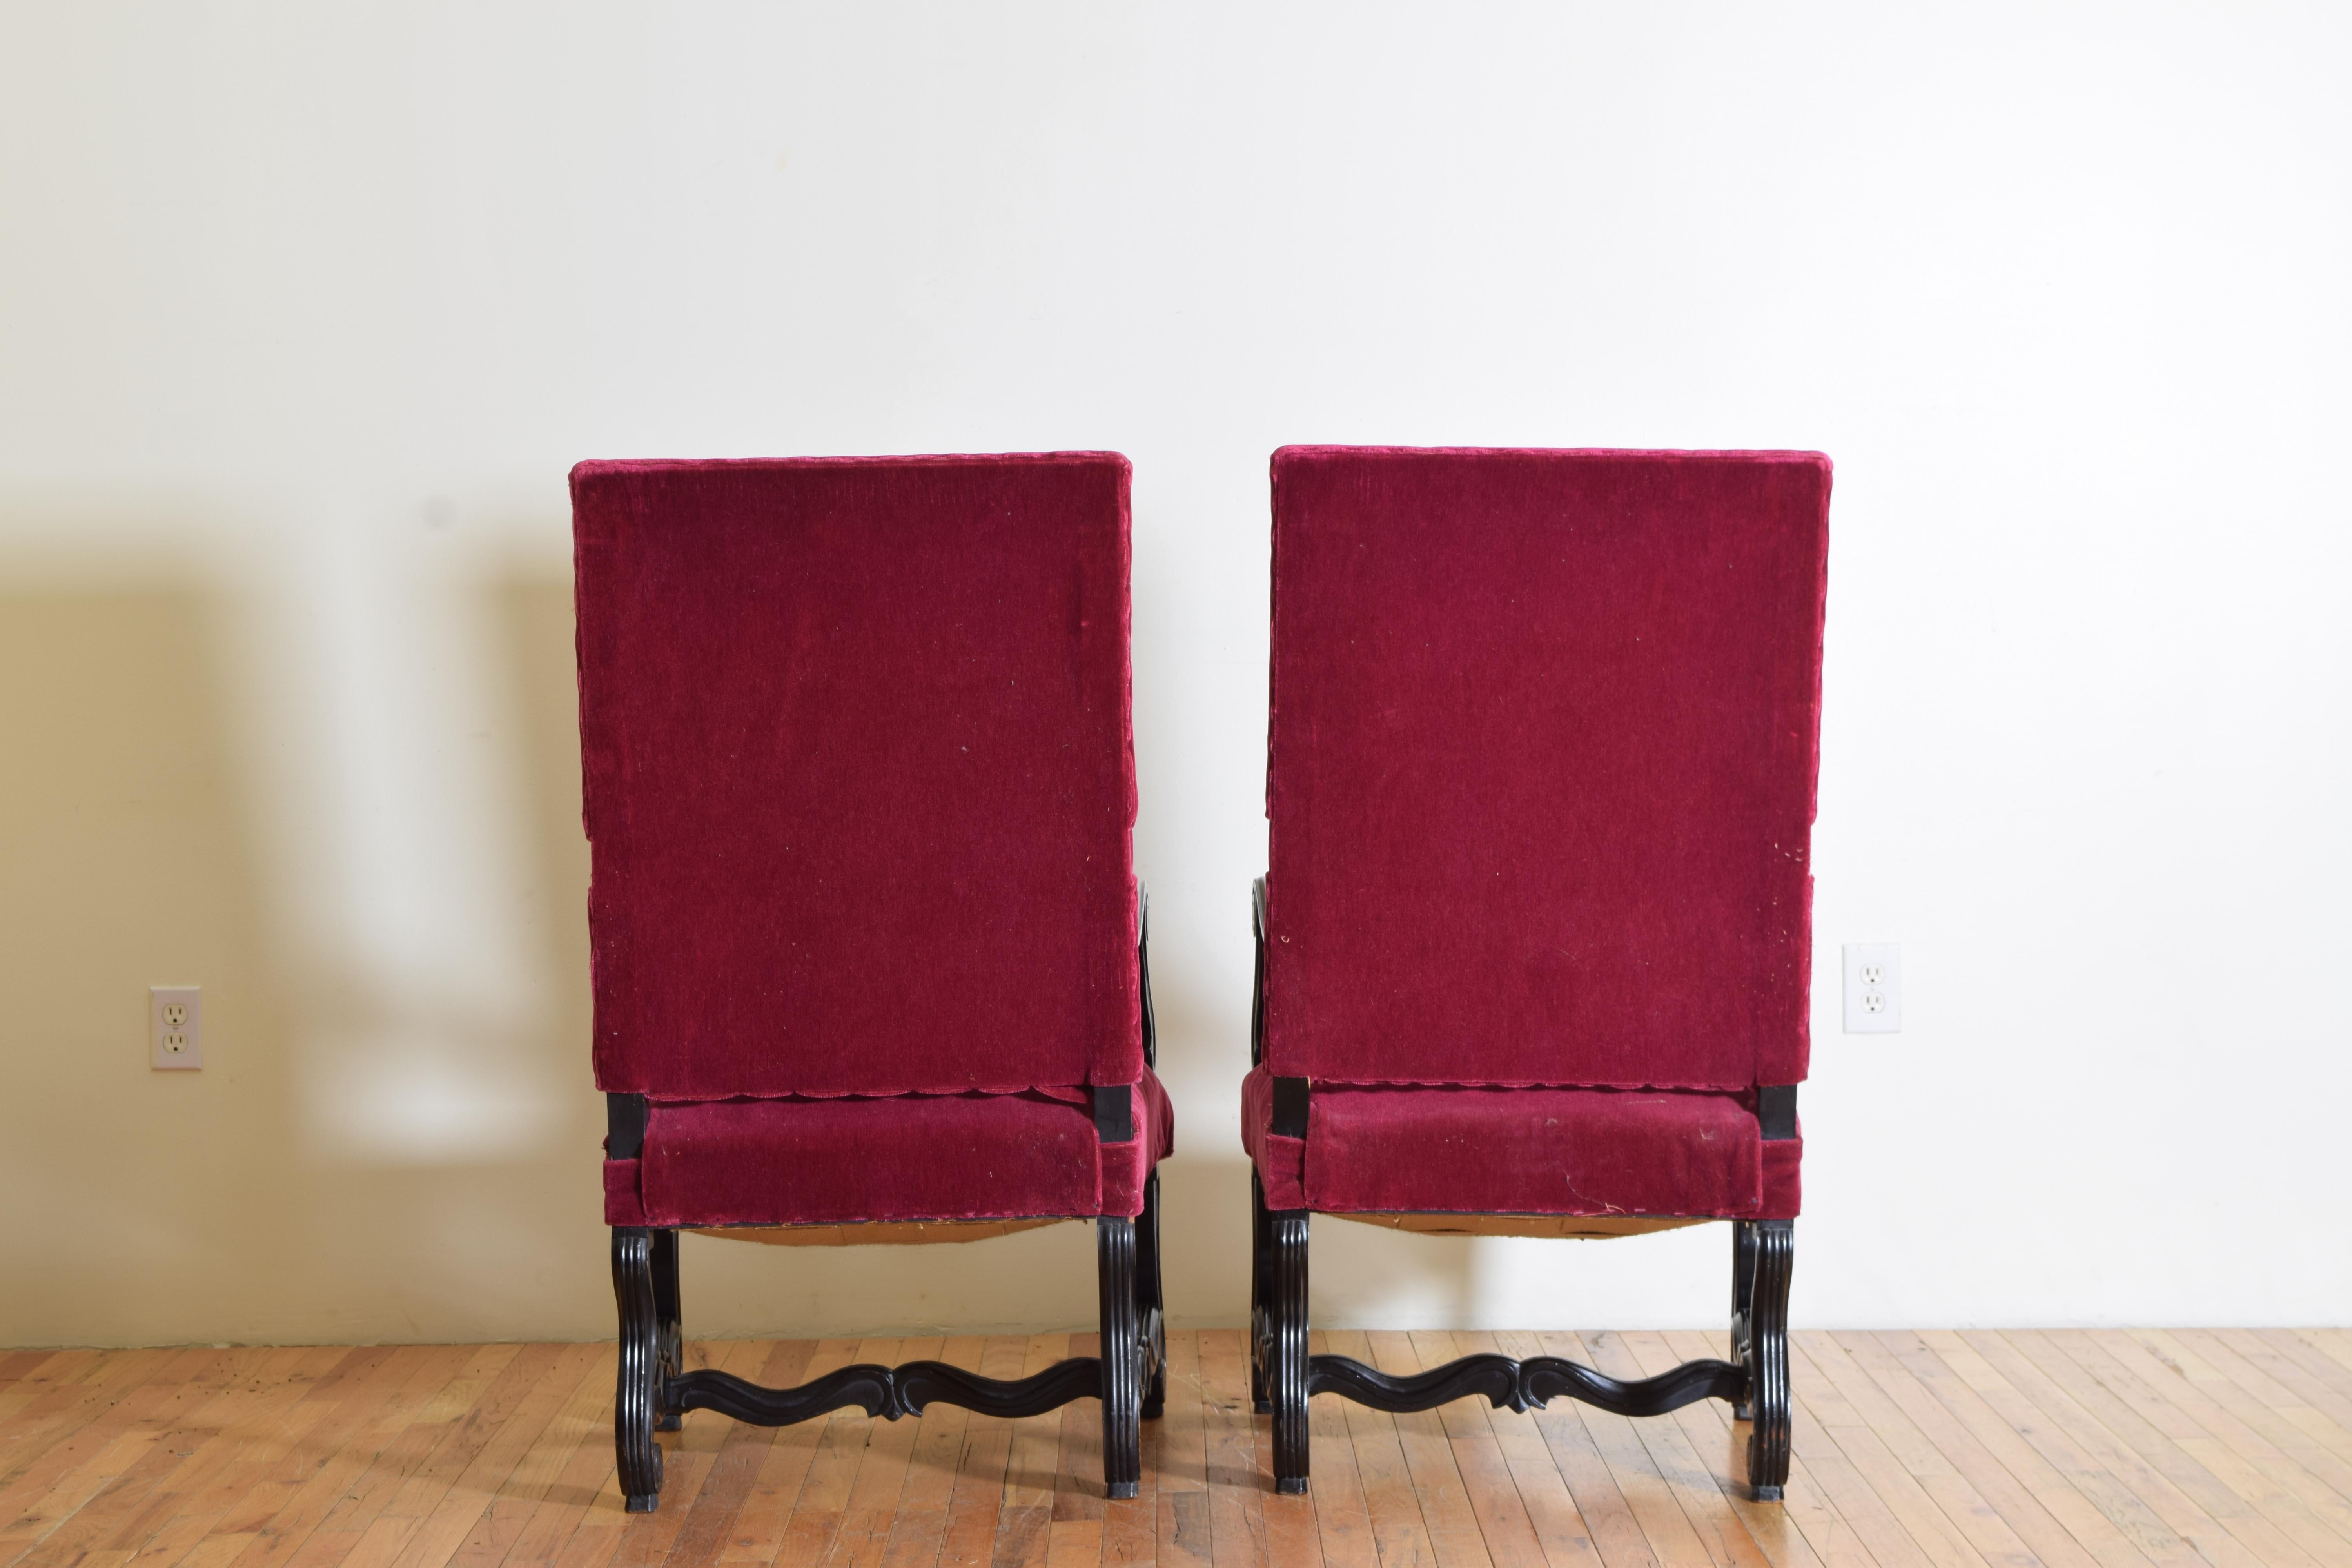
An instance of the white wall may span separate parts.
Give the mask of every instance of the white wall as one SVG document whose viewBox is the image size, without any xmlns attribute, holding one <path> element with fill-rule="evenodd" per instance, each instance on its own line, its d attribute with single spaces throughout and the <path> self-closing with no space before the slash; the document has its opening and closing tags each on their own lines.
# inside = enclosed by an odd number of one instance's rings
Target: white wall
<svg viewBox="0 0 2352 1568">
<path fill-rule="evenodd" d="M 563 473 L 577 458 L 1116 447 L 1135 458 L 1139 859 L 1155 894 L 1154 978 L 1183 1152 L 1169 1172 L 1171 1303 L 1184 1322 L 1239 1320 L 1245 1182 L 1234 1125 L 1248 1014 L 1247 880 L 1263 867 L 1267 452 L 1286 441 L 1821 447 L 1837 459 L 1818 897 L 1817 1034 L 1796 1313 L 1802 1324 L 2352 1321 L 2352 1245 L 2340 1207 L 2352 1047 L 2340 1000 L 2352 870 L 2346 441 L 2352 426 L 2352 23 L 2326 6 L 1433 5 L 127 5 L 0 7 L 0 1342 L 604 1336 L 612 1330 L 594 1185 Z M 1318 1314 L 1328 1323 L 1714 1324 L 1728 1246 L 1719 1228 L 1598 1246 L 1403 1238 L 1325 1222 L 1316 1247 Z M 1087 1238 L 1066 1226 L 954 1254 L 688 1247 L 690 1330 L 751 1331 L 1086 1321 L 1093 1300 Z M 1835 952 L 1853 939 L 1906 944 L 1908 1032 L 1893 1040 L 1837 1034 Z M 144 986 L 206 985 L 205 1072 L 147 1070 Z"/>
</svg>

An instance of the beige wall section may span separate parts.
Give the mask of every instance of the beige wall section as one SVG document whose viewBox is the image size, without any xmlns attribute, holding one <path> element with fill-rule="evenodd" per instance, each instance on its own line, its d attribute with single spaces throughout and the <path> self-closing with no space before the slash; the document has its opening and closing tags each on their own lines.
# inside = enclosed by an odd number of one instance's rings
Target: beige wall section
<svg viewBox="0 0 2352 1568">
<path fill-rule="evenodd" d="M 0 775 L 0 851 L 8 897 L 0 903 L 0 983 L 8 1000 L 10 1087 L 0 1101 L 0 1201 L 17 1265 L 0 1271 L 0 1324 L 12 1343 L 442 1338 L 597 1331 L 597 1232 L 581 1193 L 594 1179 L 594 1110 L 580 1072 L 560 1070 L 583 1018 L 577 984 L 545 986 L 545 1005 L 515 1037 L 483 1045 L 526 1059 L 548 1094 L 541 1118 L 509 1157 L 381 1159 L 313 1121 L 319 1082 L 370 1079 L 335 1056 L 387 1050 L 395 999 L 329 962 L 274 900 L 270 862 L 301 855 L 299 839 L 264 858 L 269 813 L 236 738 L 268 727 L 233 675 L 231 617 L 254 610 L 190 573 L 113 587 L 82 572 L 62 585 L 0 589 L 0 726 L 10 757 Z M 557 951 L 576 923 L 580 854 L 534 813 L 531 843 L 541 872 L 520 896 L 551 975 L 576 980 L 580 957 Z M 144 988 L 159 982 L 203 985 L 205 1067 L 197 1072 L 153 1072 L 146 1063 Z M 534 677 L 559 671 L 565 628 L 558 593 L 526 584 L 487 595 L 518 654 L 545 644 Z M 397 1071 L 373 1080 L 397 1092 Z"/>
</svg>

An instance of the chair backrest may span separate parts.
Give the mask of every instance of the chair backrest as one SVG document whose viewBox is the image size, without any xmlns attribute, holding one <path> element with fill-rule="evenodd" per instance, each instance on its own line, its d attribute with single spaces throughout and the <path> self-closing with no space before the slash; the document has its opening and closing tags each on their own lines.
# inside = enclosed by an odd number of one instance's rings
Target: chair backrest
<svg viewBox="0 0 2352 1568">
<path fill-rule="evenodd" d="M 1265 1057 L 1276 1074 L 1338 1081 L 1743 1088 L 1802 1079 L 1808 1053 L 1811 880 L 1830 464 L 1814 454 L 1288 447 L 1275 456 Z"/>
<path fill-rule="evenodd" d="M 1129 464 L 1115 453 L 1027 456 L 583 464 L 572 472 L 585 823 L 591 844 L 595 1072 L 602 1089 L 667 1098 L 956 1092 L 1132 1082 L 1141 1072 L 1130 830 L 1134 813 L 1129 660 Z"/>
</svg>

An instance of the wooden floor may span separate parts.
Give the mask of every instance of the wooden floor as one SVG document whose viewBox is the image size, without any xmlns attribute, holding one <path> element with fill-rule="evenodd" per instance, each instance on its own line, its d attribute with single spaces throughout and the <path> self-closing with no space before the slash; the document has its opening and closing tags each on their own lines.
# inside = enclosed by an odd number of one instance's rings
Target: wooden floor
<svg viewBox="0 0 2352 1568">
<path fill-rule="evenodd" d="M 1796 1336 L 1796 1459 L 1784 1506 L 1749 1504 L 1738 1487 L 1744 1436 L 1717 1402 L 1634 1423 L 1565 1403 L 1523 1416 L 1469 1402 L 1396 1418 L 1321 1397 L 1313 1403 L 1313 1498 L 1270 1495 L 1267 1421 L 1249 1414 L 1239 1334 L 1172 1334 L 1168 1416 L 1147 1430 L 1142 1498 L 1107 1505 L 1099 1492 L 1097 1405 L 1012 1424 L 950 1409 L 891 1425 L 848 1414 L 776 1432 L 698 1412 L 672 1439 L 661 1511 L 628 1517 L 613 1489 L 610 1345 L 28 1352 L 0 1355 L 0 1565 L 185 1568 L 485 1568 L 506 1563 L 600 1568 L 661 1562 L 856 1565 L 1172 1563 L 1695 1568 L 2107 1568 L 2352 1564 L 2352 1331 L 1811 1333 Z M 1007 1376 L 1090 1348 L 1090 1335 L 1001 1339 L 707 1343 L 690 1360 L 785 1384 L 845 1363 L 940 1356 Z M 1622 1376 L 1718 1352 L 1711 1335 L 1332 1334 L 1321 1344 L 1401 1373 L 1475 1349 L 1567 1354 Z"/>
</svg>

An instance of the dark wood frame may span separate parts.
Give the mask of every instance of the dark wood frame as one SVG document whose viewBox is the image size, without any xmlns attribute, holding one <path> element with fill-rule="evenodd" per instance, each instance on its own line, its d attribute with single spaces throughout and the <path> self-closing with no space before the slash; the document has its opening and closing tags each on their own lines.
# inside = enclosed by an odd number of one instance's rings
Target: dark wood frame
<svg viewBox="0 0 2352 1568">
<path fill-rule="evenodd" d="M 1253 1172 L 1251 1391 L 1255 1411 L 1272 1415 L 1276 1490 L 1291 1496 L 1307 1492 L 1309 1469 L 1307 1400 L 1326 1392 L 1392 1414 L 1427 1410 L 1463 1397 L 1484 1395 L 1494 1407 L 1522 1412 L 1564 1395 L 1628 1417 L 1662 1415 L 1706 1397 L 1730 1401 L 1737 1419 L 1750 1422 L 1747 1465 L 1751 1493 L 1757 1501 L 1780 1500 L 1790 1467 L 1790 1394 L 1787 1336 L 1787 1301 L 1793 1256 L 1793 1220 L 1735 1220 L 1731 1360 L 1696 1360 L 1651 1378 L 1622 1382 L 1569 1360 L 1541 1355 L 1523 1361 L 1495 1353 L 1474 1354 L 1417 1374 L 1392 1377 L 1349 1357 L 1308 1353 L 1307 1281 L 1309 1209 L 1268 1209 L 1262 1183 Z M 1305 1079 L 1277 1079 L 1273 1112 L 1276 1131 L 1306 1136 L 1309 1087 Z M 1258 978 L 1253 1015 L 1253 1064 L 1262 1063 L 1265 943 L 1265 883 L 1254 887 Z M 1794 1087 L 1779 1085 L 1759 1095 L 1765 1136 L 1794 1136 Z"/>
<path fill-rule="evenodd" d="M 1103 1401 L 1105 1491 L 1112 1500 L 1137 1497 L 1140 1477 L 1140 1420 L 1160 1416 L 1165 1396 L 1164 1310 L 1159 1250 L 1157 1172 L 1147 1176 L 1142 1211 L 1137 1218 L 1096 1216 L 1101 1355 L 1068 1358 L 1025 1378 L 1001 1381 L 940 1362 L 851 1365 L 788 1390 L 762 1387 L 719 1370 L 683 1368 L 677 1229 L 647 1226 L 612 1227 L 612 1268 L 620 1331 L 614 1445 L 620 1482 L 630 1513 L 657 1509 L 664 1457 L 655 1433 L 678 1430 L 685 1411 L 707 1408 L 752 1425 L 792 1425 L 847 1406 L 893 1421 L 941 1403 L 1010 1419 L 1038 1415 L 1085 1397 Z M 609 1157 L 635 1157 L 643 1141 L 646 1110 L 642 1096 L 611 1095 Z M 1097 1091 L 1096 1125 L 1107 1142 L 1142 1135 L 1129 1092 Z M 1137 944 L 1146 1067 L 1156 1065 L 1156 1031 L 1148 983 L 1148 912 Z"/>
</svg>

